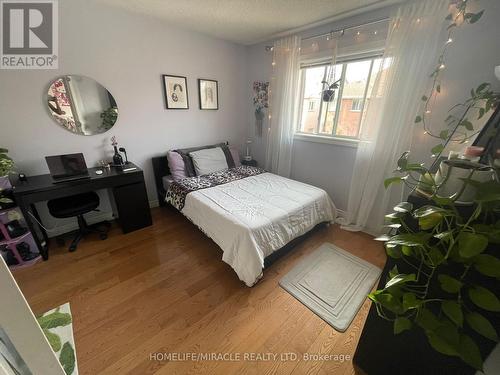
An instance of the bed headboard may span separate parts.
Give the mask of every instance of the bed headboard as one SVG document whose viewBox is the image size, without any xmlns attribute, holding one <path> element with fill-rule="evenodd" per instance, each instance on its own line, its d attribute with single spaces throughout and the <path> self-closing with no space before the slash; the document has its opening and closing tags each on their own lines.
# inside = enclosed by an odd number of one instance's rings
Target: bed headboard
<svg viewBox="0 0 500 375">
<path fill-rule="evenodd" d="M 166 206 L 165 200 L 166 192 L 164 188 L 162 178 L 165 176 L 170 174 L 167 157 L 165 154 L 161 156 L 153 157 L 152 160 L 154 175 L 155 183 L 157 192 L 158 200 L 160 206 Z"/>
</svg>

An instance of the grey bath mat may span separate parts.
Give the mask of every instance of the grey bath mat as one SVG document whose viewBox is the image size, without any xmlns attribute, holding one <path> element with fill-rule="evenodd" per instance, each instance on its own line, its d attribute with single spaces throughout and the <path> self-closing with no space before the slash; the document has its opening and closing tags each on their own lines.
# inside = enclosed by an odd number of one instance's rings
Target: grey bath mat
<svg viewBox="0 0 500 375">
<path fill-rule="evenodd" d="M 329 243 L 325 243 L 304 259 L 280 280 L 280 285 L 297 299 L 337 330 L 343 332 L 347 329 L 365 300 L 381 273 L 381 269 Z"/>
</svg>

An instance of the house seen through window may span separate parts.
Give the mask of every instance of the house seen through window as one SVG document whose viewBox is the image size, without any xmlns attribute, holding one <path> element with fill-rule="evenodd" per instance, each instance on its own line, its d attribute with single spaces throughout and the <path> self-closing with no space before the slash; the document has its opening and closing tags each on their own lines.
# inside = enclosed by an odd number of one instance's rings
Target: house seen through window
<svg viewBox="0 0 500 375">
<path fill-rule="evenodd" d="M 358 138 L 368 104 L 372 95 L 372 91 L 377 75 L 382 74 L 386 67 L 382 68 L 382 60 L 379 56 L 368 59 L 337 63 L 336 65 L 324 65 L 306 66 L 301 69 L 301 93 L 302 103 L 300 121 L 297 133 L 301 133 L 324 136 Z M 335 90 L 335 95 L 332 101 L 322 101 L 322 93 L 325 88 L 321 81 L 326 81 L 330 84 L 340 79 L 340 87 Z"/>
</svg>

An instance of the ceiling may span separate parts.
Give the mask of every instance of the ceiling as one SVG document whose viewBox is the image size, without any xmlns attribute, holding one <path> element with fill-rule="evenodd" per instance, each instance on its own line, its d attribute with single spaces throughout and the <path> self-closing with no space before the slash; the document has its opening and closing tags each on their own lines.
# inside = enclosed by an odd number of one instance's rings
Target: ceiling
<svg viewBox="0 0 500 375">
<path fill-rule="evenodd" d="M 218 38 L 248 45 L 271 39 L 279 34 L 311 24 L 315 26 L 341 18 L 350 16 L 399 2 L 399 0 L 99 0 L 102 2 L 134 12 L 140 13 L 158 18 L 172 25 L 206 34 Z"/>
</svg>

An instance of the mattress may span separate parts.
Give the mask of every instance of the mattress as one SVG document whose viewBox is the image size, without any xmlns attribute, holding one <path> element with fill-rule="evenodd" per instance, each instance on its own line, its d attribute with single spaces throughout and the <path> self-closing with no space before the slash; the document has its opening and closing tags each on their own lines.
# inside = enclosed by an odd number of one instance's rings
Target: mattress
<svg viewBox="0 0 500 375">
<path fill-rule="evenodd" d="M 336 209 L 332 201 L 324 190 L 303 183 L 265 172 L 261 174 L 248 177 L 216 186 L 190 192 L 186 197 L 182 213 L 216 242 L 223 251 L 222 259 L 232 267 L 240 279 L 248 286 L 254 285 L 263 275 L 264 258 L 281 248 L 294 239 L 304 234 L 322 222 L 334 222 L 336 215 Z"/>
</svg>

